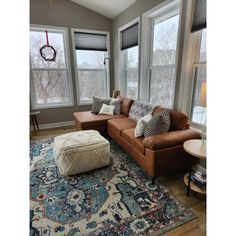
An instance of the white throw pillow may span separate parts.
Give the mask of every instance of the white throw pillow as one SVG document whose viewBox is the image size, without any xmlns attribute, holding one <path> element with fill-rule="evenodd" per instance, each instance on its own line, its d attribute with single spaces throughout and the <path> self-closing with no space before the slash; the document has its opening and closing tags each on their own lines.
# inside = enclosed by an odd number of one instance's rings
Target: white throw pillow
<svg viewBox="0 0 236 236">
<path fill-rule="evenodd" d="M 134 131 L 134 135 L 136 138 L 139 137 L 143 136 L 146 124 L 152 119 L 152 115 L 151 114 L 147 114 L 147 115 L 138 120 L 136 127 Z"/>
<path fill-rule="evenodd" d="M 113 105 L 109 105 L 103 104 L 101 109 L 99 113 L 98 114 L 113 115 L 114 113 L 115 106 Z"/>
</svg>

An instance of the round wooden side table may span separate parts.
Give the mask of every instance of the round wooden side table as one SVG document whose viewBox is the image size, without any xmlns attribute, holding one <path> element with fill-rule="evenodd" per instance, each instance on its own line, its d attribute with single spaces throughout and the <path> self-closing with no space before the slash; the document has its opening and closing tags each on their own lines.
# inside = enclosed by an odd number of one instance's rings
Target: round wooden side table
<svg viewBox="0 0 236 236">
<path fill-rule="evenodd" d="M 35 131 L 36 130 L 35 125 L 37 126 L 37 130 L 39 131 L 39 128 L 36 116 L 38 114 L 40 114 L 40 111 L 31 111 L 30 114 L 31 119 L 34 130 Z"/>
<path fill-rule="evenodd" d="M 183 145 L 184 150 L 191 155 L 191 160 L 190 164 L 189 173 L 185 174 L 184 178 L 184 182 L 187 186 L 187 196 L 189 196 L 189 193 L 190 189 L 194 191 L 195 192 L 202 194 L 206 194 L 206 190 L 202 189 L 191 181 L 192 170 L 193 164 L 193 159 L 194 157 L 205 160 L 206 158 L 206 142 L 205 140 L 197 139 L 193 139 L 191 140 L 185 141 Z"/>
</svg>

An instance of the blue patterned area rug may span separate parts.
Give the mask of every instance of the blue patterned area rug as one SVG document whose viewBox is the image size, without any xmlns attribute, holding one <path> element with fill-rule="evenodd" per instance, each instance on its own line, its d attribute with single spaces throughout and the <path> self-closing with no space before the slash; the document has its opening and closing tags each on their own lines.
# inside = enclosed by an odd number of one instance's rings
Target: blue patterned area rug
<svg viewBox="0 0 236 236">
<path fill-rule="evenodd" d="M 111 141 L 111 161 L 109 166 L 78 175 L 72 178 L 65 178 L 61 176 L 54 161 L 53 152 L 53 138 L 49 139 L 32 141 L 30 147 L 30 235 L 35 236 L 53 236 L 96 235 L 102 236 L 119 235 L 127 236 L 130 235 L 159 235 L 180 225 L 197 217 L 191 210 L 187 209 L 165 188 L 157 183 L 153 186 L 150 178 L 143 169 L 139 167 L 133 159 L 122 150 L 118 145 Z"/>
</svg>

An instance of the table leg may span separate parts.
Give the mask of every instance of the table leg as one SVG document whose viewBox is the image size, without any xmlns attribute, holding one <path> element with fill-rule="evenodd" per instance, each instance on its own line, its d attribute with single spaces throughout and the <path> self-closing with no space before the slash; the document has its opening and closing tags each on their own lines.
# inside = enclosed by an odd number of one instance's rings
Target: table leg
<svg viewBox="0 0 236 236">
<path fill-rule="evenodd" d="M 152 185 L 156 184 L 155 183 L 155 178 L 153 176 L 152 181 Z"/>
<path fill-rule="evenodd" d="M 35 125 L 34 116 L 32 114 L 31 119 L 34 130 L 35 132 L 36 128 L 35 130 Z"/>
<path fill-rule="evenodd" d="M 192 172 L 193 158 L 191 157 L 189 169 L 188 181 L 187 192 L 187 196 L 189 196 L 190 186 L 191 176 Z"/>
<path fill-rule="evenodd" d="M 39 128 L 38 123 L 36 117 L 36 115 L 34 115 L 35 122 L 37 127 L 38 132 L 39 130 Z"/>
</svg>

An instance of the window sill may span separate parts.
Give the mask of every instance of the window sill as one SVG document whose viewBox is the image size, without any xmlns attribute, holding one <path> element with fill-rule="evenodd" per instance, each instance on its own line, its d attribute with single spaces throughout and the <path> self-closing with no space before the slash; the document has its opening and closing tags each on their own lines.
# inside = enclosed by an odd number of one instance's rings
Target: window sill
<svg viewBox="0 0 236 236">
<path fill-rule="evenodd" d="M 68 104 L 54 104 L 44 105 L 40 105 L 32 106 L 32 110 L 37 110 L 41 109 L 39 110 L 46 109 L 50 109 L 59 108 L 72 107 L 76 105 L 74 103 L 70 103 Z"/>
<path fill-rule="evenodd" d="M 79 103 L 78 106 L 92 106 L 92 102 L 88 103 Z"/>
</svg>

